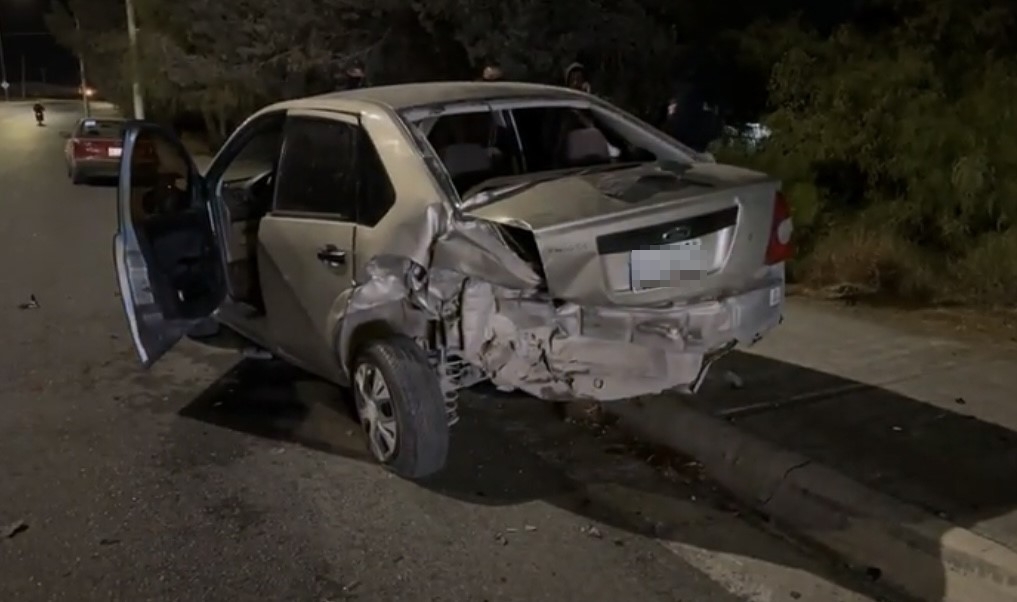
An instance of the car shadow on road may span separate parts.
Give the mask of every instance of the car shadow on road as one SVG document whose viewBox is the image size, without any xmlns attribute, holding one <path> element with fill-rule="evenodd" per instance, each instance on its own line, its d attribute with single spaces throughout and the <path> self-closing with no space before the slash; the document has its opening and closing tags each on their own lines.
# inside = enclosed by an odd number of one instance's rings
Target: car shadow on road
<svg viewBox="0 0 1017 602">
<path fill-rule="evenodd" d="M 117 188 L 119 181 L 119 177 L 92 177 L 79 184 L 86 186 L 96 188 Z"/>
<path fill-rule="evenodd" d="M 721 378 L 712 379 L 693 403 L 719 413 L 736 408 L 755 407 L 731 420 L 742 428 L 837 469 L 870 487 L 927 509 L 967 528 L 1013 513 L 1017 504 L 1017 434 L 960 412 L 948 411 L 892 392 L 790 364 L 738 352 L 725 359 L 714 374 L 732 369 L 746 381 L 737 391 Z M 680 471 L 687 459 L 673 458 L 667 466 L 679 479 L 649 479 L 631 466 L 646 459 L 647 449 L 632 445 L 620 452 L 625 437 L 604 428 L 591 429 L 557 419 L 548 404 L 523 396 L 478 392 L 464 395 L 461 423 L 454 428 L 448 468 L 437 478 L 421 485 L 439 494 L 476 504 L 504 505 L 543 500 L 592 520 L 643 535 L 662 537 L 705 550 L 752 558 L 809 572 L 814 566 L 797 566 L 794 557 L 768 558 L 775 548 L 711 537 L 709 531 L 675 524 L 661 534 L 659 522 L 634 520 L 600 504 L 590 492 L 605 484 L 621 486 L 639 495 L 672 496 L 675 504 L 687 504 L 690 497 L 732 512 L 730 501 L 707 482 Z M 348 398 L 336 387 L 280 362 L 243 360 L 181 410 L 181 416 L 267 439 L 294 443 L 310 449 L 372 463 Z M 865 579 L 878 581 L 882 568 L 874 565 L 821 576 L 846 588 L 873 595 Z M 946 580 L 941 563 L 912 567 L 933 594 L 945 592 Z M 774 409 L 757 404 L 795 396 L 806 400 Z"/>
</svg>

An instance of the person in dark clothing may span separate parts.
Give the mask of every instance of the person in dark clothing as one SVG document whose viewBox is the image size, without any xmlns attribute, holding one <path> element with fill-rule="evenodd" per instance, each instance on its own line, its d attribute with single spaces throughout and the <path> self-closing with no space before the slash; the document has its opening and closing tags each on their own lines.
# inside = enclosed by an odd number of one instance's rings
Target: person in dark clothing
<svg viewBox="0 0 1017 602">
<path fill-rule="evenodd" d="M 719 121 L 716 115 L 705 109 L 701 98 L 695 92 L 686 90 L 674 95 L 668 102 L 664 123 L 662 128 L 667 134 L 698 152 L 706 152 L 709 145 L 720 133 Z"/>
<path fill-rule="evenodd" d="M 585 65 L 579 62 L 574 62 L 565 69 L 565 86 L 582 92 L 591 93 L 591 87 L 587 71 Z"/>
<path fill-rule="evenodd" d="M 366 80 L 364 64 L 360 61 L 355 61 L 346 69 L 344 90 L 352 90 L 361 88 L 366 85 Z"/>
<path fill-rule="evenodd" d="M 43 104 L 37 101 L 33 106 L 33 110 L 37 123 L 41 124 L 43 122 L 45 111 L 46 110 Z"/>
</svg>

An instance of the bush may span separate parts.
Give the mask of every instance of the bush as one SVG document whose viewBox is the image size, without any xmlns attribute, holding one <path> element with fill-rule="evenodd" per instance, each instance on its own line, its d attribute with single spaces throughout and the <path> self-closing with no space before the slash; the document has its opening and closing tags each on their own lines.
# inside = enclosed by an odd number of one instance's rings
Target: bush
<svg viewBox="0 0 1017 602">
<path fill-rule="evenodd" d="M 982 305 L 1013 305 L 1017 297 L 1017 233 L 1011 230 L 1002 233 L 986 235 L 974 244 L 969 252 L 951 266 L 950 274 L 955 290 L 954 297 L 967 303 Z"/>
<path fill-rule="evenodd" d="M 982 304 L 1011 303 L 1017 298 L 1017 141 L 1005 133 L 1017 128 L 1017 112 L 1011 108 L 1017 92 L 1017 63 L 1010 58 L 1014 44 L 1004 25 L 1015 15 L 1013 8 L 993 0 L 970 5 L 958 0 L 936 0 L 895 7 L 896 17 L 863 27 L 841 27 L 828 36 L 815 35 L 787 50 L 772 71 L 770 91 L 771 113 L 764 121 L 773 135 L 751 153 L 727 148 L 721 157 L 780 176 L 795 213 L 799 257 L 790 274 L 807 285 L 851 284 L 882 295 L 909 301 L 963 301 Z"/>
</svg>

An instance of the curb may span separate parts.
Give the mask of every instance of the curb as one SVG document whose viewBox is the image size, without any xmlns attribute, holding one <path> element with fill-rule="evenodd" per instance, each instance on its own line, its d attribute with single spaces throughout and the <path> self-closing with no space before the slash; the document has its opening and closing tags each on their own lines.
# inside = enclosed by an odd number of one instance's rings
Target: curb
<svg viewBox="0 0 1017 602">
<path fill-rule="evenodd" d="M 810 541 L 834 553 L 850 565 L 865 568 L 868 574 L 922 600 L 949 602 L 1017 602 L 1017 552 L 927 512 L 873 490 L 821 464 L 750 435 L 729 424 L 673 399 L 655 398 L 601 404 L 604 411 L 618 418 L 620 427 L 645 440 L 698 459 L 709 476 L 739 498 Z"/>
</svg>

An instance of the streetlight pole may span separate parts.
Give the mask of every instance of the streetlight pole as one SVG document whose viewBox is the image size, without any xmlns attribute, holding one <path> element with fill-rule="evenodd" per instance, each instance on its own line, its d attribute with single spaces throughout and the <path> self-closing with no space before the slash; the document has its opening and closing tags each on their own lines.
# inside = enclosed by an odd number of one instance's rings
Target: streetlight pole
<svg viewBox="0 0 1017 602">
<path fill-rule="evenodd" d="M 137 42 L 137 29 L 135 19 L 135 14 L 133 0 L 125 0 L 125 3 L 130 51 L 130 56 L 132 75 L 132 87 L 134 119 L 144 119 L 144 109 L 139 78 Z"/>
<path fill-rule="evenodd" d="M 91 117 L 90 104 L 88 96 L 88 88 L 85 65 L 83 48 L 84 42 L 79 20 L 75 14 L 74 19 L 78 40 L 78 54 L 79 69 L 80 89 L 84 113 L 84 117 Z"/>
</svg>

